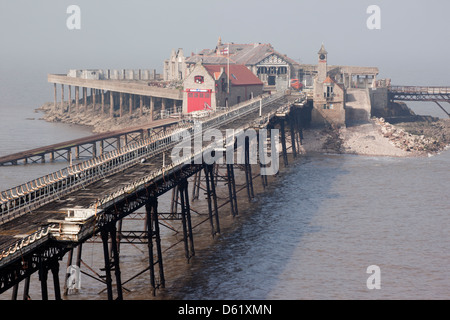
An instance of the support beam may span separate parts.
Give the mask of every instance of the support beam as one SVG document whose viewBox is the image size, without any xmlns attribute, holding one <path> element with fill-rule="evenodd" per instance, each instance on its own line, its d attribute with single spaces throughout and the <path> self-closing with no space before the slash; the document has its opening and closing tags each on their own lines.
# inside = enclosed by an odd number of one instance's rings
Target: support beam
<svg viewBox="0 0 450 320">
<path fill-rule="evenodd" d="M 233 217 L 238 215 L 238 210 L 237 201 L 236 190 L 234 173 L 234 169 L 232 164 L 227 164 L 227 181 L 229 193 L 229 203 L 230 201 L 232 215 Z"/>
<path fill-rule="evenodd" d="M 102 106 L 101 108 L 102 112 L 102 116 L 105 112 L 105 93 L 103 89 L 101 91 L 101 101 Z"/>
<path fill-rule="evenodd" d="M 62 300 L 61 298 L 61 294 L 59 278 L 59 265 L 58 261 L 53 261 L 50 267 L 53 277 L 54 288 L 55 300 Z"/>
<path fill-rule="evenodd" d="M 105 269 L 104 267 L 105 273 L 105 280 L 107 287 L 107 295 L 109 301 L 113 300 L 112 280 L 111 275 L 111 268 L 109 255 L 108 244 L 108 233 L 106 230 L 102 230 L 101 233 L 101 237 L 103 245 L 104 259 Z"/>
<path fill-rule="evenodd" d="M 69 85 L 68 88 L 68 113 L 71 113 L 72 109 L 71 110 L 72 104 L 72 97 L 71 90 L 72 92 L 71 85 Z"/>
<path fill-rule="evenodd" d="M 122 117 L 123 115 L 123 94 L 121 91 L 119 94 L 119 117 Z"/>
<path fill-rule="evenodd" d="M 250 161 L 250 146 L 249 137 L 245 137 L 245 163 L 244 165 L 246 178 L 246 182 L 247 192 L 249 200 L 250 201 L 254 198 L 254 194 L 253 183 L 252 173 Z"/>
<path fill-rule="evenodd" d="M 114 116 L 114 95 L 112 91 L 110 91 L 110 117 L 113 118 Z"/>
<path fill-rule="evenodd" d="M 292 115 L 289 115 L 288 122 L 289 120 L 291 139 L 291 146 L 293 154 L 293 157 L 296 158 L 297 156 L 297 155 L 296 136 L 294 123 L 294 119 Z"/>
<path fill-rule="evenodd" d="M 64 86 L 65 85 L 61 84 L 61 113 L 64 113 Z"/>
<path fill-rule="evenodd" d="M 83 87 L 83 102 L 85 110 L 83 111 L 87 112 L 88 109 L 87 104 L 88 103 L 87 100 L 87 88 L 85 87 Z"/>
<path fill-rule="evenodd" d="M 47 284 L 48 274 L 48 270 L 46 267 L 42 257 L 40 257 L 40 259 L 39 278 L 41 286 L 41 297 L 44 301 L 48 300 L 48 289 Z"/>
<path fill-rule="evenodd" d="M 154 112 L 155 98 L 151 96 L 150 98 L 149 96 L 150 100 L 150 118 L 152 122 L 154 119 Z"/>
<path fill-rule="evenodd" d="M 204 168 L 205 175 L 206 185 L 207 190 L 206 191 L 208 206 L 208 213 L 210 221 L 212 238 L 213 237 L 220 232 L 219 216 L 218 212 L 217 197 L 215 188 L 214 175 L 214 165 L 206 165 Z M 199 171 L 199 178 L 198 185 L 200 182 L 200 175 L 201 171 Z M 212 207 L 214 203 L 214 212 Z M 215 217 L 215 222 L 213 218 L 213 217 Z"/>
<path fill-rule="evenodd" d="M 156 289 L 160 286 L 165 289 L 165 281 L 162 254 L 160 233 L 158 217 L 158 202 L 157 197 L 151 196 L 149 200 L 145 205 L 146 211 L 146 222 L 148 241 L 148 255 L 149 259 L 150 279 L 151 285 L 153 289 L 153 296 L 156 292 Z M 159 284 L 157 284 L 155 273 L 155 265 L 158 265 L 159 273 Z M 155 259 L 155 255 L 153 246 L 154 242 L 156 246 L 156 262 Z"/>
<path fill-rule="evenodd" d="M 448 115 L 446 116 L 450 117 L 450 114 L 443 108 L 441 104 L 440 105 L 438 101 L 433 101 Z"/>
<path fill-rule="evenodd" d="M 288 165 L 288 161 L 286 144 L 285 125 L 285 120 L 283 119 L 281 119 L 280 124 L 281 138 L 282 150 L 282 154 L 284 162 L 285 167 L 286 166 Z"/>
<path fill-rule="evenodd" d="M 178 187 L 181 206 L 182 223 L 183 231 L 183 238 L 185 246 L 185 254 L 188 264 L 191 257 L 195 256 L 195 252 L 193 238 L 191 219 L 189 200 L 188 188 L 188 184 L 187 179 L 183 179 L 179 184 Z"/>
<path fill-rule="evenodd" d="M 76 86 L 75 89 L 75 105 L 77 113 L 79 112 L 79 86 Z"/>
<path fill-rule="evenodd" d="M 54 83 L 54 108 L 56 111 L 57 107 L 57 85 L 58 84 Z"/>
</svg>

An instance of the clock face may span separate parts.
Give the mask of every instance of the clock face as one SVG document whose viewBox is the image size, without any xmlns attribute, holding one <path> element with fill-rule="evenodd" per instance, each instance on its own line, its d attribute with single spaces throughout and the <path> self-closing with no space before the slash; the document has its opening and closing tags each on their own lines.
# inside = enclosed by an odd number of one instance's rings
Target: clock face
<svg viewBox="0 0 450 320">
<path fill-rule="evenodd" d="M 325 60 L 325 56 L 326 55 L 322 54 L 319 56 L 320 60 Z"/>
</svg>

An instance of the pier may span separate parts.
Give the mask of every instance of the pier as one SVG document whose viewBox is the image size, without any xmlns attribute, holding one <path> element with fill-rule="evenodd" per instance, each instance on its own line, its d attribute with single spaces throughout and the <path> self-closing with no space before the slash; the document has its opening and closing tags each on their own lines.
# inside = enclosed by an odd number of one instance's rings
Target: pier
<svg viewBox="0 0 450 320">
<path fill-rule="evenodd" d="M 149 265 L 141 274 L 147 274 L 149 285 L 154 291 L 165 286 L 165 277 L 159 225 L 159 219 L 169 219 L 182 224 L 184 249 L 187 262 L 196 254 L 188 186 L 192 184 L 193 196 L 199 192 L 200 184 L 205 185 L 208 205 L 207 220 L 210 224 L 212 238 L 220 233 L 220 207 L 217 197 L 218 178 L 224 179 L 228 196 L 227 200 L 233 216 L 238 215 L 237 188 L 234 170 L 245 171 L 245 189 L 249 198 L 253 197 L 253 180 L 260 175 L 263 185 L 267 184 L 267 177 L 264 173 L 268 165 L 264 160 L 258 166 L 251 162 L 249 137 L 239 137 L 246 130 L 279 129 L 281 149 L 271 136 L 258 135 L 256 150 L 264 150 L 269 155 L 279 155 L 284 164 L 288 166 L 288 147 L 286 142 L 290 141 L 291 152 L 296 156 L 301 142 L 301 112 L 306 102 L 303 96 L 280 93 L 255 98 L 202 119 L 202 134 L 211 129 L 217 130 L 225 135 L 227 130 L 234 129 L 234 135 L 227 138 L 227 144 L 203 143 L 201 150 L 194 150 L 173 162 L 169 155 L 177 145 L 179 131 L 195 134 L 196 122 L 181 122 L 157 134 L 131 142 L 126 145 L 54 173 L 1 193 L 0 272 L 0 294 L 13 288 L 12 297 L 16 300 L 19 284 L 24 283 L 24 297 L 28 296 L 30 275 L 38 271 L 40 282 L 42 299 L 48 299 L 48 271 L 52 273 L 55 299 L 61 299 L 67 288 L 62 291 L 59 279 L 60 261 L 68 253 L 70 262 L 75 248 L 81 253 L 82 244 L 95 236 L 100 236 L 104 251 L 104 266 L 102 280 L 105 284 L 108 299 L 124 299 L 120 267 L 119 239 L 130 239 L 147 243 Z M 146 231 L 142 232 L 121 232 L 121 221 L 141 208 L 145 208 Z M 238 148 L 244 148 L 242 163 L 235 163 L 229 159 L 222 167 L 226 174 L 220 174 L 217 165 L 204 160 L 209 155 L 218 160 L 233 156 L 223 150 L 234 151 Z M 179 210 L 173 210 L 169 213 L 158 210 L 158 198 L 169 191 L 173 192 L 173 207 L 179 206 Z M 259 174 L 253 171 L 259 167 Z"/>
<path fill-rule="evenodd" d="M 0 157 L 0 165 L 14 165 L 21 164 L 44 163 L 48 161 L 52 162 L 59 159 L 62 159 L 68 162 L 80 159 L 80 157 L 86 158 L 95 157 L 103 154 L 108 150 L 116 150 L 145 136 L 149 137 L 153 134 L 158 134 L 164 131 L 171 126 L 179 123 L 179 119 L 169 118 L 157 120 L 148 125 L 92 135 L 82 138 L 76 139 L 42 147 L 24 151 Z"/>
<path fill-rule="evenodd" d="M 255 198 L 254 183 L 257 178 L 265 189 L 268 184 L 268 175 L 277 175 L 280 163 L 285 167 L 289 165 L 288 152 L 294 159 L 300 154 L 304 128 L 310 125 L 337 127 L 369 122 L 374 110 L 385 110 L 390 100 L 423 101 L 449 102 L 449 89 L 432 87 L 399 87 L 383 84 L 376 80 L 379 69 L 372 67 L 327 66 L 328 53 L 323 46 L 318 51 L 318 65 L 301 65 L 275 51 L 270 45 L 255 44 L 231 46 L 233 61 L 231 68 L 226 64 L 229 52 L 219 41 L 218 50 L 186 59 L 187 70 L 171 70 L 172 63 L 165 62 L 165 78 L 178 77 L 167 81 L 157 80 L 156 73 L 147 70 L 131 71 L 72 70 L 67 74 L 48 74 L 48 82 L 53 85 L 54 96 L 53 113 L 86 113 L 90 111 L 110 118 L 148 114 L 147 125 L 104 133 L 0 157 L 0 165 L 24 165 L 61 159 L 69 163 L 66 168 L 0 192 L 0 295 L 11 289 L 13 299 L 17 299 L 19 286 L 23 287 L 23 298 L 28 300 L 31 275 L 38 272 L 42 300 L 49 299 L 48 272 L 53 276 L 53 296 L 58 300 L 69 293 L 66 274 L 63 290 L 60 281 L 60 262 L 67 257 L 67 267 L 81 265 L 83 244 L 100 238 L 104 262 L 100 272 L 90 276 L 104 285 L 109 300 L 124 299 L 127 283 L 136 277 L 145 277 L 153 294 L 166 286 L 165 253 L 162 249 L 160 226 L 164 221 L 179 225 L 182 235 L 180 240 L 187 263 L 195 256 L 195 226 L 192 221 L 193 203 L 203 191 L 208 205 L 206 211 L 200 213 L 208 225 L 208 232 L 213 239 L 221 233 L 220 221 L 224 205 L 233 218 L 239 215 L 239 200 Z M 124 242 L 146 245 L 147 267 L 129 279 L 123 279 L 121 269 L 128 267 L 120 264 L 120 245 Z M 130 216 L 140 216 L 145 230 L 127 230 L 121 226 Z M 170 211 L 161 210 L 160 197 L 171 192 Z M 289 86 L 292 75 L 304 84 L 302 91 Z M 236 184 L 237 170 L 245 183 Z"/>
</svg>

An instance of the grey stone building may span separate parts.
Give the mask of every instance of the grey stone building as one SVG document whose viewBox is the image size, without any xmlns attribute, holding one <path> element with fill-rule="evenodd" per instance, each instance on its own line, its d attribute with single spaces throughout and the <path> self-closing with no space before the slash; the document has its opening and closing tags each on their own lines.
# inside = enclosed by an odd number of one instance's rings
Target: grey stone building
<svg viewBox="0 0 450 320">
<path fill-rule="evenodd" d="M 345 126 L 346 122 L 345 100 L 346 94 L 345 87 L 341 84 L 340 84 L 329 74 L 327 66 L 328 53 L 322 45 L 318 53 L 318 58 L 317 73 L 314 78 L 313 89 L 313 108 L 311 112 L 311 125 L 322 125 L 331 124 L 337 126 Z"/>
<path fill-rule="evenodd" d="M 228 65 L 244 65 L 263 82 L 267 91 L 285 89 L 289 87 L 289 81 L 292 77 L 296 77 L 299 66 L 297 62 L 282 54 L 276 51 L 271 44 L 254 43 L 248 44 L 222 43 L 220 37 L 215 49 L 205 49 L 196 54 L 192 55 L 185 60 L 188 68 L 193 67 L 196 63 L 201 62 L 205 65 Z"/>
<path fill-rule="evenodd" d="M 179 48 L 178 51 L 172 50 L 170 58 L 164 61 L 163 70 L 163 79 L 166 81 L 181 81 L 185 78 L 186 74 L 186 59 L 183 52 L 183 49 Z"/>
</svg>

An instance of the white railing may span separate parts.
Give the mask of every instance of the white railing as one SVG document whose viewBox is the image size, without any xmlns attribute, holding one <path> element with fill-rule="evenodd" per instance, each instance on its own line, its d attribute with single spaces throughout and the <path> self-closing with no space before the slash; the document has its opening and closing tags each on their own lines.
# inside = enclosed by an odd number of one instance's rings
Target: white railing
<svg viewBox="0 0 450 320">
<path fill-rule="evenodd" d="M 169 148 L 178 141 L 172 138 L 181 130 L 185 129 L 193 133 L 195 127 L 186 125 L 183 127 L 178 127 L 165 134 L 135 142 L 120 149 L 106 153 L 101 156 L 31 181 L 18 187 L 1 192 L 0 210 L 2 220 L 0 224 L 52 201 L 66 194 L 81 188 L 97 180 L 127 168 L 139 162 L 141 158 L 146 158 L 156 155 Z M 124 187 L 102 197 L 89 207 L 106 208 L 112 201 L 116 201 L 127 193 L 141 187 L 150 181 L 199 155 L 205 152 L 213 146 L 209 145 L 198 152 L 187 156 L 157 170 L 144 177 L 133 182 Z M 260 98 L 250 102 L 241 104 L 222 113 L 217 113 L 207 118 L 202 124 L 203 130 L 222 124 L 230 122 L 260 107 L 260 103 L 267 104 L 285 96 L 281 93 Z M 49 226 L 44 226 L 33 234 L 25 237 L 4 248 L 0 248 L 0 261 L 19 250 L 23 254 L 23 248 L 32 244 L 48 235 Z"/>
</svg>

